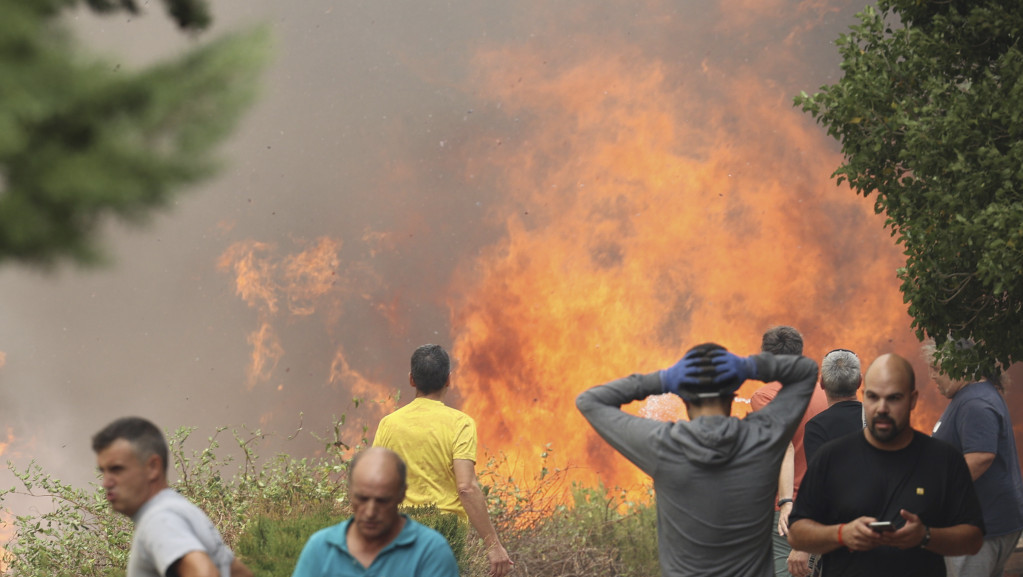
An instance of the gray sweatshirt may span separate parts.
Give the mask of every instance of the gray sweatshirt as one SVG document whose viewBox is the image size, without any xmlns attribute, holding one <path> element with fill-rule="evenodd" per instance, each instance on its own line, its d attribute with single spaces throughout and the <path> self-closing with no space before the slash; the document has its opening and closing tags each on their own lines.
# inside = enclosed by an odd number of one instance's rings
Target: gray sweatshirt
<svg viewBox="0 0 1023 577">
<path fill-rule="evenodd" d="M 662 422 L 632 415 L 620 410 L 620 406 L 663 392 L 659 372 L 626 377 L 590 389 L 579 395 L 575 404 L 596 431 L 612 446 L 653 479 L 658 515 L 659 560 L 664 577 L 698 576 L 773 577 L 772 553 L 773 512 L 780 466 L 786 450 L 808 404 L 817 378 L 817 363 L 806 357 L 763 353 L 755 356 L 758 380 L 782 382 L 783 388 L 765 408 L 741 418 L 705 415 L 692 421 Z"/>
</svg>

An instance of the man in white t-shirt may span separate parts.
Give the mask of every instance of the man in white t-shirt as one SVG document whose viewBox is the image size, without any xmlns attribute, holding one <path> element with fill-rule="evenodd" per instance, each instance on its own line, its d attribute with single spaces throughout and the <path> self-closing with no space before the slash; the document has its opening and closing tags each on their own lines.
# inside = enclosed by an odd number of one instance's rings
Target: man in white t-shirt
<svg viewBox="0 0 1023 577">
<path fill-rule="evenodd" d="M 136 526 L 125 577 L 252 577 L 251 571 L 239 561 L 224 543 L 217 529 L 204 512 L 168 486 L 166 473 L 168 449 L 162 433 L 151 421 L 136 417 L 126 417 L 112 422 L 93 436 L 92 443 L 107 500 L 114 510 L 131 518 Z"/>
</svg>

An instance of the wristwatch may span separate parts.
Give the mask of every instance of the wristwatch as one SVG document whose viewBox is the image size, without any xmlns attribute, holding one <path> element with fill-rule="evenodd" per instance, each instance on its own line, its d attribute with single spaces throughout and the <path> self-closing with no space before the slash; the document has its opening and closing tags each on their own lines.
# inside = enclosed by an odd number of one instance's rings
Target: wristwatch
<svg viewBox="0 0 1023 577">
<path fill-rule="evenodd" d="M 781 498 L 783 499 L 779 499 L 777 504 L 779 508 L 785 504 L 794 502 L 792 498 Z"/>
<path fill-rule="evenodd" d="M 931 538 L 930 527 L 925 525 L 925 533 L 921 542 L 919 545 L 920 548 L 926 548 Z"/>
</svg>

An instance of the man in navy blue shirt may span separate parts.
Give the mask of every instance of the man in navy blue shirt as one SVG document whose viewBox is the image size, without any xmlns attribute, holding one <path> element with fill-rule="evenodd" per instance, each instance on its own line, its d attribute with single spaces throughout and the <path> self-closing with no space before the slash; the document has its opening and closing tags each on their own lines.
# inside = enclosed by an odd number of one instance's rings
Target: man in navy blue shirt
<svg viewBox="0 0 1023 577">
<path fill-rule="evenodd" d="M 1011 420 L 1002 392 L 1004 375 L 999 375 L 975 382 L 971 380 L 954 380 L 941 373 L 935 362 L 935 348 L 931 342 L 923 346 L 923 353 L 931 368 L 931 375 L 942 395 L 951 400 L 932 432 L 933 437 L 950 443 L 964 454 L 980 503 L 986 529 L 983 546 L 976 556 L 946 557 L 947 574 L 951 576 L 1001 577 L 1006 563 L 1023 531 L 1023 487 Z M 970 347 L 968 342 L 956 346 Z"/>
</svg>

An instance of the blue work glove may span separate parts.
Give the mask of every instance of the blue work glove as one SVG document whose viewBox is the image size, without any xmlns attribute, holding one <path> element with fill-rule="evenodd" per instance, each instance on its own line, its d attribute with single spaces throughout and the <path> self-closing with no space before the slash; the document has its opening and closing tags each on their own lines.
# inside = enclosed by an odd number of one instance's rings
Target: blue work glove
<svg viewBox="0 0 1023 577">
<path fill-rule="evenodd" d="M 714 374 L 713 383 L 720 383 L 728 382 L 736 379 L 738 384 L 750 379 L 755 379 L 757 375 L 757 367 L 753 356 L 745 357 L 739 356 L 725 350 L 718 350 L 710 353 L 714 369 Z"/>
<path fill-rule="evenodd" d="M 683 358 L 670 368 L 661 370 L 660 375 L 663 393 L 679 394 L 680 388 L 704 384 L 710 384 L 715 374 L 715 368 L 708 358 L 698 351 L 690 351 Z"/>
</svg>

